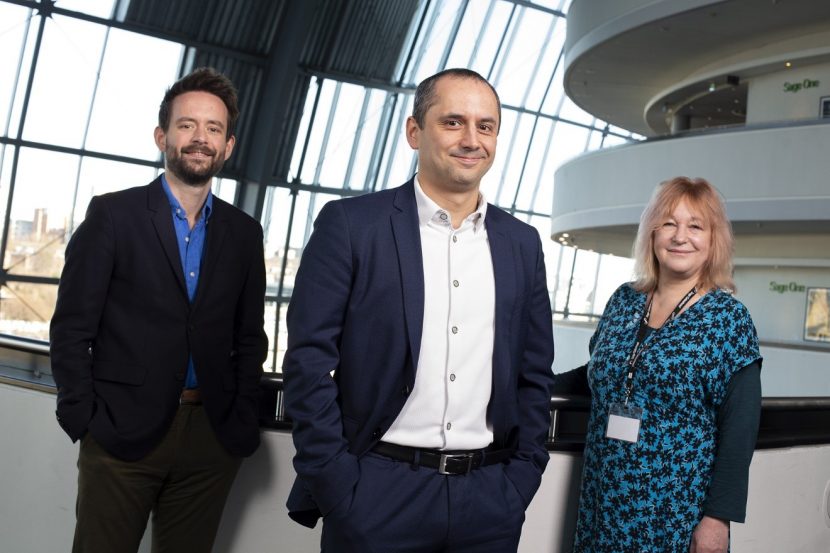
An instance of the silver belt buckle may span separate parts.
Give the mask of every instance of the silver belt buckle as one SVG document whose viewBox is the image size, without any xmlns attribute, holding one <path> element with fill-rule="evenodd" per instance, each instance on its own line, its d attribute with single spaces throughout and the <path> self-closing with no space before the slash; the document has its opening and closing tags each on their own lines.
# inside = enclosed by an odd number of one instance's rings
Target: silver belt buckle
<svg viewBox="0 0 830 553">
<path fill-rule="evenodd" d="M 456 459 L 467 458 L 467 468 L 465 474 L 470 472 L 472 468 L 473 454 L 441 454 L 439 461 L 439 465 L 438 470 L 439 474 L 446 475 L 454 475 L 458 473 L 447 472 L 446 468 L 446 464 L 449 459 Z"/>
</svg>

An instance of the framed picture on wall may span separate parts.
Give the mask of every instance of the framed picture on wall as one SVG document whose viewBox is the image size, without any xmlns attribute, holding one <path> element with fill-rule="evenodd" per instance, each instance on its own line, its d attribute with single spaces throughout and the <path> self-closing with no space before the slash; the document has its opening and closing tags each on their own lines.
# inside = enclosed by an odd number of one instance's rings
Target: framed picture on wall
<svg viewBox="0 0 830 553">
<path fill-rule="evenodd" d="M 807 299 L 805 317 L 805 332 L 804 336 L 805 340 L 830 343 L 830 288 L 807 288 Z"/>
<path fill-rule="evenodd" d="M 820 118 L 830 118 L 830 96 L 825 96 L 820 98 Z"/>
</svg>

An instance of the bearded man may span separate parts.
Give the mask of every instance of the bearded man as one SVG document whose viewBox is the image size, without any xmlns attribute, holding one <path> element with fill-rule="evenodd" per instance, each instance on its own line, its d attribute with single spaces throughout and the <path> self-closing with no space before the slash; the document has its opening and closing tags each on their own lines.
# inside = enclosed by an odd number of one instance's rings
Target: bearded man
<svg viewBox="0 0 830 553">
<path fill-rule="evenodd" d="M 211 182 L 235 146 L 234 128 L 238 115 L 236 88 L 226 76 L 203 67 L 177 81 L 164 95 L 154 139 L 165 160 L 165 172 L 150 184 L 92 198 L 85 219 L 68 242 L 50 334 L 52 371 L 58 388 L 57 421 L 73 441 L 80 441 L 77 516 L 73 552 L 134 553 L 138 548 L 151 512 L 153 516 L 152 551 L 210 552 L 226 499 L 243 457 L 251 455 L 259 445 L 257 406 L 258 387 L 267 348 L 263 324 L 265 276 L 261 226 L 256 220 L 211 194 Z"/>
</svg>

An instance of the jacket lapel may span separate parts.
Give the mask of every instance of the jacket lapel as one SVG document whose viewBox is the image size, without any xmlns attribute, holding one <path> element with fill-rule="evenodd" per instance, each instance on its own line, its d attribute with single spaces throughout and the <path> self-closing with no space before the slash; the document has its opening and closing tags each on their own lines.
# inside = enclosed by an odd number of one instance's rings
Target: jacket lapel
<svg viewBox="0 0 830 553">
<path fill-rule="evenodd" d="M 495 316 L 493 354 L 493 393 L 506 389 L 509 381 L 509 351 L 511 319 L 516 298 L 516 267 L 520 260 L 516 258 L 513 241 L 503 232 L 498 220 L 501 214 L 492 206 L 488 206 L 485 223 L 492 259 L 495 289 Z"/>
<path fill-rule="evenodd" d="M 210 283 L 210 279 L 213 274 L 219 258 L 227 229 L 227 225 L 224 222 L 226 215 L 224 207 L 221 203 L 218 198 L 214 197 L 212 206 L 213 210 L 207 225 L 204 248 L 199 276 L 199 280 L 193 304 L 194 310 L 197 306 L 204 295 L 203 291 L 209 289 Z"/>
<path fill-rule="evenodd" d="M 393 203 L 397 211 L 391 215 L 391 222 L 401 273 L 402 291 L 404 302 L 405 318 L 410 349 L 412 356 L 413 368 L 417 367 L 422 333 L 424 306 L 424 287 L 422 254 L 413 180 L 409 182 L 397 190 Z"/>
<path fill-rule="evenodd" d="M 169 203 L 162 188 L 160 177 L 148 187 L 148 208 L 151 213 L 151 219 L 169 264 L 177 280 L 180 290 L 187 300 L 187 291 L 174 228 Z"/>
</svg>

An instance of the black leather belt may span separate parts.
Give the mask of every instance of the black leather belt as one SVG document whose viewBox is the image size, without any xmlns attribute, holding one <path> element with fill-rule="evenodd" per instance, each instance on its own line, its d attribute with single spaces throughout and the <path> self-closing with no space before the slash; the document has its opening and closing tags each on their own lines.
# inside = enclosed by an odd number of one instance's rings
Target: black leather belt
<svg viewBox="0 0 830 553">
<path fill-rule="evenodd" d="M 372 448 L 372 452 L 397 460 L 407 462 L 411 464 L 437 469 L 440 474 L 449 475 L 464 475 L 477 468 L 506 461 L 514 452 L 510 449 L 485 449 L 469 451 L 445 451 L 430 449 L 423 449 L 405 446 L 384 442 L 379 442 Z"/>
</svg>

